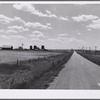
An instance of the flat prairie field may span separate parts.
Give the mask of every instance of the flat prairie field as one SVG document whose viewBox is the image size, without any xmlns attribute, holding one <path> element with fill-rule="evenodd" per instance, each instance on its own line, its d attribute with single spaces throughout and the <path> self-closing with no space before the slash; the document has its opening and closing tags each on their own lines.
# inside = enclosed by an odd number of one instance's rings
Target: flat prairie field
<svg viewBox="0 0 100 100">
<path fill-rule="evenodd" d="M 13 62 L 18 60 L 16 59 L 20 60 L 24 60 L 33 59 L 37 59 L 39 56 L 39 58 L 44 57 L 55 55 L 61 54 L 60 53 L 45 51 L 18 51 L 4 50 L 0 50 L 0 63 L 8 63 Z"/>
</svg>

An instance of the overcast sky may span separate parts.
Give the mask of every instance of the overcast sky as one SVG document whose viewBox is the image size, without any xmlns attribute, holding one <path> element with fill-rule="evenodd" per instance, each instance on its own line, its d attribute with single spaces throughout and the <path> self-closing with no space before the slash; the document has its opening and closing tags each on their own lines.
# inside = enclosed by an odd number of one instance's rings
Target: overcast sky
<svg viewBox="0 0 100 100">
<path fill-rule="evenodd" d="M 90 46 L 93 50 L 94 46 L 98 46 L 98 49 L 100 49 L 100 5 L 94 4 L 96 5 L 90 4 L 91 5 L 87 4 L 82 5 L 76 4 L 34 4 L 30 3 L 30 4 L 19 3 L 15 3 L 13 4 L 0 4 L 0 46 L 5 45 L 14 45 L 12 46 L 16 47 L 20 46 L 23 42 L 25 48 L 29 48 L 30 45 L 36 45 L 40 47 L 41 45 L 45 45 L 46 48 L 51 49 L 62 49 L 75 48 L 79 48 L 83 46 L 85 47 L 89 47 Z"/>
</svg>

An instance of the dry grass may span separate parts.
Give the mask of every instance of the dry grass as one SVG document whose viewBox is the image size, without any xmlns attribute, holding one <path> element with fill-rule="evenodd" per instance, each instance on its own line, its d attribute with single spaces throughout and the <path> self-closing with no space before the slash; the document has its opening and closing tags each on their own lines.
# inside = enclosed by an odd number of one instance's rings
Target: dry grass
<svg viewBox="0 0 100 100">
<path fill-rule="evenodd" d="M 8 64 L 8 65 L 6 64 L 2 65 L 1 63 L 0 68 L 1 69 L 0 72 L 1 73 L 0 77 L 1 81 L 0 79 L 0 86 L 1 86 L 0 88 L 8 89 L 11 88 L 24 88 L 26 84 L 28 84 L 31 80 L 35 80 L 37 79 L 45 73 L 51 69 L 60 65 L 64 63 L 61 63 L 67 61 L 70 57 L 72 53 L 62 53 L 64 54 L 49 56 L 51 57 L 47 57 L 36 59 L 31 59 L 24 61 L 19 62 L 15 64 Z"/>
<path fill-rule="evenodd" d="M 96 64 L 100 65 L 100 52 L 97 52 L 95 56 L 95 53 L 83 53 L 82 51 L 77 53 L 81 54 L 80 55 L 89 60 L 95 63 Z"/>
<path fill-rule="evenodd" d="M 21 51 L 7 50 L 0 50 L 0 63 L 2 63 L 9 62 L 7 63 L 17 61 L 17 59 L 21 60 L 25 60 L 32 59 L 32 58 L 37 59 L 39 57 L 45 57 L 43 56 L 47 57 L 45 56 L 57 55 L 60 53 L 58 52 L 59 53 L 55 52 L 43 51 Z"/>
</svg>

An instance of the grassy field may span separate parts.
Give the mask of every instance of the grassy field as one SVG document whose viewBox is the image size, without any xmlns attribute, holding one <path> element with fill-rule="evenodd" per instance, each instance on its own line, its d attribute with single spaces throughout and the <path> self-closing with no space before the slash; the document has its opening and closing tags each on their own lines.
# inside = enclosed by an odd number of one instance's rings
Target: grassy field
<svg viewBox="0 0 100 100">
<path fill-rule="evenodd" d="M 97 53 L 93 52 L 91 52 L 87 51 L 89 52 L 78 51 L 76 52 L 80 54 L 80 55 L 93 62 L 96 64 L 100 65 L 100 51 L 95 52 Z"/>
<path fill-rule="evenodd" d="M 37 59 L 39 57 L 40 58 L 46 56 L 58 55 L 60 53 L 58 52 L 59 53 L 55 52 L 41 51 L 16 51 L 12 50 L 14 51 L 10 50 L 0 50 L 0 63 L 10 63 L 11 61 L 11 63 L 18 60 L 16 59 L 21 60 L 33 59 L 31 58 Z"/>
<path fill-rule="evenodd" d="M 66 52 L 60 53 L 62 52 L 58 53 L 50 52 L 51 53 L 46 52 L 47 55 L 47 53 L 52 56 L 45 56 L 41 58 L 35 59 L 31 59 L 15 62 L 17 63 L 12 63 L 6 64 L 8 63 L 4 64 L 5 63 L 1 64 L 0 65 L 0 88 L 7 89 L 17 89 L 24 88 L 28 88 L 32 85 L 31 84 L 34 86 L 32 88 L 36 88 L 36 83 L 38 85 L 38 88 L 45 88 L 45 79 L 47 80 L 48 78 L 48 80 L 52 77 L 53 77 L 52 79 L 55 77 L 53 76 L 57 76 L 57 75 L 62 68 L 63 68 L 63 64 L 67 62 L 71 56 L 73 52 Z M 43 77 L 42 81 L 41 79 L 41 77 Z M 38 78 L 38 83 L 35 82 L 37 82 L 37 81 Z M 35 84 L 35 85 L 33 85 L 34 82 Z M 52 75 L 51 73 L 52 71 Z M 42 85 L 41 83 L 42 82 Z"/>
</svg>

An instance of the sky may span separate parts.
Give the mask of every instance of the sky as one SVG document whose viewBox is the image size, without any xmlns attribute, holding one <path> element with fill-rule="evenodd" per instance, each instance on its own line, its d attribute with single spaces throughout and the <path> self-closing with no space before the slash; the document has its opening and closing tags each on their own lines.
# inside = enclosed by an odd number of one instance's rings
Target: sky
<svg viewBox="0 0 100 100">
<path fill-rule="evenodd" d="M 41 45 L 45 45 L 45 48 L 50 49 L 71 49 L 71 48 L 75 49 L 79 48 L 78 49 L 83 47 L 89 49 L 89 46 L 91 50 L 92 49 L 96 48 L 93 46 L 97 46 L 97 49 L 100 49 L 100 4 L 47 4 L 21 3 L 7 3 L 1 4 L 0 2 L 0 46 L 5 45 L 13 45 L 15 49 L 16 48 L 24 44 L 24 48 L 29 48 L 30 45 L 36 45 L 40 47 Z"/>
</svg>

